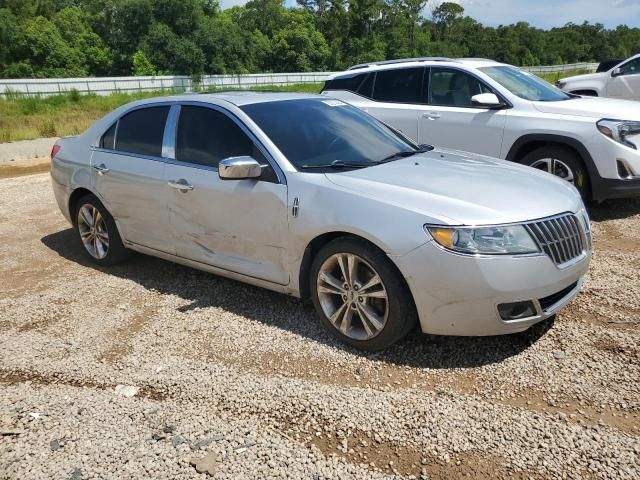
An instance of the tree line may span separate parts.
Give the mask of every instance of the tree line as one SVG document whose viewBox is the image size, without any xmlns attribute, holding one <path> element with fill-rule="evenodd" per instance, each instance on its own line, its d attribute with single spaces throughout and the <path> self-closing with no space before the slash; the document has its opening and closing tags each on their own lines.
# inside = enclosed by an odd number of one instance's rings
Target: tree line
<svg viewBox="0 0 640 480">
<path fill-rule="evenodd" d="M 189 75 L 268 72 L 291 72 L 340 70 L 357 63 L 394 58 L 424 56 L 483 57 L 518 65 L 558 64 L 626 57 L 640 52 L 640 29 L 623 26 L 608 30 L 598 23 L 569 24 L 547 30 L 536 28 L 525 22 L 495 27 L 485 26 L 465 14 L 462 5 L 446 2 L 433 6 L 426 0 L 298 0 L 295 8 L 286 7 L 283 0 L 251 0 L 244 5 L 222 10 L 217 0 L 0 0 L 0 78 L 19 78 L 184 74 Z"/>
</svg>

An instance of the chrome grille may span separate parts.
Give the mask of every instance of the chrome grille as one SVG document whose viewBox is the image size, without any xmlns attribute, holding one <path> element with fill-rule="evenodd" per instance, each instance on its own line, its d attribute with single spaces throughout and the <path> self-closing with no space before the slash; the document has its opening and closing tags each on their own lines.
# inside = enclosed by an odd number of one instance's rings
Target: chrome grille
<svg viewBox="0 0 640 480">
<path fill-rule="evenodd" d="M 544 253 L 545 253 L 553 260 L 556 265 L 563 265 L 572 260 L 581 256 L 589 246 L 588 230 L 586 232 L 579 218 L 571 213 L 530 223 L 525 225 Z"/>
</svg>

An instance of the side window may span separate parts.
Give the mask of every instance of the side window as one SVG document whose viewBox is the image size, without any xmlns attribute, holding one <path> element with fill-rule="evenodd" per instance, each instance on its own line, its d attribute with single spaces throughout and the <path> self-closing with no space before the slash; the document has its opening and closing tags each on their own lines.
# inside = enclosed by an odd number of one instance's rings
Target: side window
<svg viewBox="0 0 640 480">
<path fill-rule="evenodd" d="M 252 141 L 233 120 L 221 112 L 206 107 L 182 106 L 178 123 L 176 143 L 176 159 L 185 162 L 217 167 L 220 160 L 230 157 L 249 155 L 261 162 L 264 158 Z"/>
<path fill-rule="evenodd" d="M 417 68 L 407 68 L 377 71 L 373 94 L 373 99 L 381 101 L 403 103 L 423 103 L 421 100 L 421 88 L 424 69 L 423 67 Z"/>
<path fill-rule="evenodd" d="M 372 98 L 373 94 L 373 90 L 375 75 L 375 73 L 370 73 L 360 86 L 357 93 L 368 98 Z"/>
<path fill-rule="evenodd" d="M 129 113 L 122 117 L 119 121 L 117 138 L 116 139 L 116 150 L 158 157 L 162 155 L 162 144 L 165 125 L 170 106 L 160 106 L 139 109 Z"/>
<path fill-rule="evenodd" d="M 325 90 L 345 90 L 353 92 L 357 92 L 358 89 L 367 75 L 367 73 L 356 73 L 351 75 L 339 77 L 329 81 L 325 85 Z"/>
<path fill-rule="evenodd" d="M 471 75 L 458 70 L 437 67 L 433 67 L 431 71 L 429 99 L 429 103 L 433 105 L 459 107 L 472 107 L 471 98 L 480 93 L 493 93 L 486 85 Z"/>
<path fill-rule="evenodd" d="M 114 149 L 115 136 L 117 121 L 105 132 L 100 141 L 100 147 L 106 149 Z"/>
<path fill-rule="evenodd" d="M 640 58 L 637 58 L 625 64 L 620 67 L 622 71 L 622 75 L 628 75 L 639 74 L 640 72 Z"/>
</svg>

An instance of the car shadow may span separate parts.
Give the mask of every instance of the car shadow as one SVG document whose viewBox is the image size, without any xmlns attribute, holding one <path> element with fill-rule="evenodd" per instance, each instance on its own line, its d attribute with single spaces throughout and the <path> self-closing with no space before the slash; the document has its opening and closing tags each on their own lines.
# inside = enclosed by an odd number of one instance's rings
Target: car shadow
<svg viewBox="0 0 640 480">
<path fill-rule="evenodd" d="M 104 273 L 133 281 L 150 290 L 178 297 L 189 302 L 177 309 L 183 313 L 198 309 L 216 307 L 270 326 L 274 326 L 323 344 L 374 360 L 402 366 L 437 369 L 454 368 L 471 368 L 496 363 L 525 351 L 543 336 L 553 326 L 553 319 L 542 322 L 521 333 L 503 336 L 481 337 L 462 337 L 426 335 L 416 331 L 398 344 L 382 352 L 371 354 L 356 350 L 337 341 L 320 325 L 311 306 L 297 299 L 146 255 L 135 254 L 124 263 L 110 267 L 101 267 L 94 264 L 87 258 L 77 240 L 74 230 L 70 228 L 41 238 L 43 245 L 69 260 Z"/>
<path fill-rule="evenodd" d="M 640 198 L 629 198 L 627 199 L 614 199 L 592 204 L 588 209 L 590 218 L 594 222 L 598 222 L 610 220 L 623 219 L 640 214 Z"/>
</svg>

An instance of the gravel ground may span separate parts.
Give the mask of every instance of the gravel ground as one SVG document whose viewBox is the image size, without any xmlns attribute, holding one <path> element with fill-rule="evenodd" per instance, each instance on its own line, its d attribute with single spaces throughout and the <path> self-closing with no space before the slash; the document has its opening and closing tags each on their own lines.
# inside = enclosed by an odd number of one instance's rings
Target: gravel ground
<svg viewBox="0 0 640 480">
<path fill-rule="evenodd" d="M 48 158 L 52 147 L 58 137 L 53 138 L 39 138 L 39 139 L 0 143 L 0 164 L 7 162 L 37 158 Z"/>
<path fill-rule="evenodd" d="M 47 174 L 0 180 L 0 433 L 0 478 L 24 479 L 153 478 L 279 478 L 354 478 L 595 479 L 640 478 L 640 201 L 609 202 L 592 210 L 596 253 L 582 294 L 555 320 L 514 336 L 483 338 L 432 337 L 416 334 L 387 352 L 369 356 L 339 345 L 322 331 L 312 311 L 297 300 L 138 254 L 125 264 L 111 269 L 94 268 L 81 256 L 72 231 L 56 208 Z"/>
</svg>

